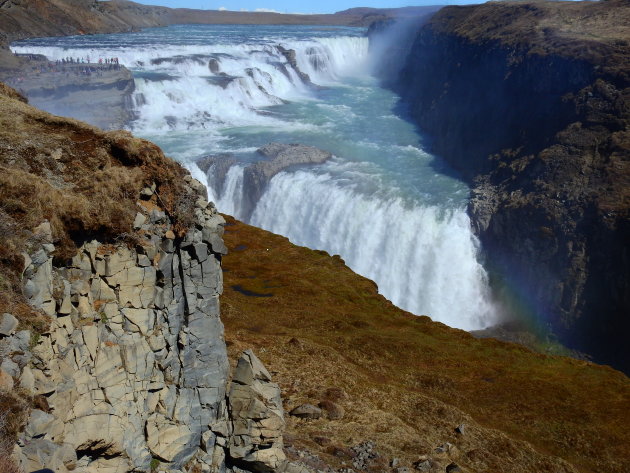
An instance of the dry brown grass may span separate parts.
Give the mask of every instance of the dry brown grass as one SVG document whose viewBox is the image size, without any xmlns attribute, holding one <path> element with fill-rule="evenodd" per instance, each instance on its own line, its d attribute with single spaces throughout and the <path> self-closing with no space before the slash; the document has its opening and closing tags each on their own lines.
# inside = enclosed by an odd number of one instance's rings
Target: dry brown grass
<svg viewBox="0 0 630 473">
<path fill-rule="evenodd" d="M 13 459 L 12 455 L 15 443 L 15 439 L 21 427 L 25 421 L 28 410 L 28 405 L 26 401 L 29 397 L 21 392 L 0 392 L 0 471 L 4 473 L 23 473 Z"/>
<path fill-rule="evenodd" d="M 628 69 L 630 54 L 628 46 L 630 41 L 630 4 L 625 0 L 579 1 L 523 1 L 492 2 L 473 6 L 451 6 L 439 11 L 430 22 L 437 31 L 453 32 L 473 42 L 486 43 L 493 40 L 516 48 L 525 47 L 529 54 L 552 54 L 577 60 L 584 60 L 601 66 L 601 72 L 629 80 Z"/>
<path fill-rule="evenodd" d="M 534 353 L 520 346 L 497 341 L 475 339 L 466 333 L 399 310 L 377 293 L 374 283 L 351 272 L 339 258 L 289 244 L 287 239 L 229 219 L 225 239 L 231 253 L 224 258 L 225 280 L 222 313 L 230 353 L 234 358 L 238 351 L 252 345 L 282 387 L 286 410 L 305 402 L 315 404 L 326 398 L 327 388 L 342 388 L 350 397 L 339 402 L 347 413 L 342 420 L 288 421 L 289 440 L 299 447 L 311 449 L 337 467 L 350 460 L 334 453 L 367 439 L 375 441 L 381 454 L 401 458 L 407 467 L 423 453 L 438 458 L 443 468 L 452 460 L 471 472 L 552 472 L 569 471 L 622 473 L 630 470 L 630 436 L 626 428 L 630 403 L 630 382 L 626 376 L 609 368 L 567 358 Z M 447 441 L 457 446 L 445 459 L 435 455 L 434 448 Z M 268 297 L 249 297 L 234 289 L 237 285 L 252 292 L 273 294 Z M 453 429 L 462 422 L 468 424 L 465 436 L 456 434 Z"/>
<path fill-rule="evenodd" d="M 51 223 L 56 249 L 55 258 L 61 263 L 75 254 L 76 248 L 86 240 L 96 238 L 103 242 L 113 242 L 119 235 L 129 232 L 137 209 L 137 198 L 142 187 L 155 182 L 160 196 L 160 206 L 172 216 L 181 232 L 189 223 L 189 215 L 177 215 L 176 208 L 184 192 L 182 177 L 186 173 L 178 164 L 166 158 L 158 147 L 147 141 L 135 138 L 127 132 L 119 131 L 106 133 L 77 121 L 53 116 L 28 106 L 14 90 L 0 83 L 0 285 L 7 289 L 0 297 L 0 308 L 26 316 L 19 288 L 20 275 L 23 268 L 22 252 L 27 251 L 32 237 L 32 229 L 46 219 Z"/>
</svg>

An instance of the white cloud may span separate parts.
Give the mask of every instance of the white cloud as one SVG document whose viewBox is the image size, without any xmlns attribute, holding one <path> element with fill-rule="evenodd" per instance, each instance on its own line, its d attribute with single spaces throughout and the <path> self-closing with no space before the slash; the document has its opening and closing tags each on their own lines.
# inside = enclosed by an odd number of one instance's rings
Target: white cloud
<svg viewBox="0 0 630 473">
<path fill-rule="evenodd" d="M 282 13 L 276 10 L 263 8 L 258 8 L 253 11 L 257 12 L 261 12 L 276 13 Z"/>
<path fill-rule="evenodd" d="M 222 6 L 218 8 L 218 11 L 227 11 L 227 8 L 223 6 Z"/>
</svg>

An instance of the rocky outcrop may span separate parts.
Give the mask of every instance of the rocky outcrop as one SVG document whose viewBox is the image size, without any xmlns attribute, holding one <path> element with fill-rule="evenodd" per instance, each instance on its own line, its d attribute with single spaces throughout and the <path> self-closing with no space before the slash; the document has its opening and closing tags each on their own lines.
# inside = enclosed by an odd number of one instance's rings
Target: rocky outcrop
<svg viewBox="0 0 630 473">
<path fill-rule="evenodd" d="M 44 56 L 28 55 L 28 57 L 17 57 L 22 62 L 19 68 L 0 70 L 0 80 L 14 87 L 27 97 L 31 104 L 50 113 L 74 118 L 106 130 L 122 128 L 134 118 L 132 103 L 132 95 L 135 89 L 134 79 L 130 71 L 123 66 L 117 65 L 87 64 L 62 64 L 48 61 Z"/>
<path fill-rule="evenodd" d="M 271 382 L 271 376 L 251 350 L 246 350 L 239 360 L 233 377 L 228 399 L 232 426 L 232 433 L 229 445 L 229 454 L 233 462 L 238 465 L 244 465 L 248 469 L 259 472 L 269 472 L 277 470 L 285 461 L 282 435 L 284 428 L 283 406 L 278 385 Z"/>
<path fill-rule="evenodd" d="M 630 329 L 630 277 L 626 242 L 630 237 L 630 209 L 627 198 L 630 109 L 630 47 L 621 39 L 626 37 L 630 10 L 627 3 L 611 0 L 605 2 L 572 4 L 541 3 L 531 4 L 492 4 L 470 7 L 445 7 L 414 35 L 412 48 L 394 85 L 409 107 L 412 117 L 432 138 L 434 151 L 452 164 L 473 186 L 469 215 L 484 248 L 495 289 L 510 308 L 544 327 L 550 326 L 563 343 L 594 356 L 595 360 L 630 370 L 630 353 L 622 336 Z"/>
<path fill-rule="evenodd" d="M 260 161 L 246 167 L 244 171 L 243 181 L 244 195 L 244 208 L 251 211 L 262 195 L 267 185 L 271 178 L 283 170 L 293 166 L 307 164 L 320 164 L 326 161 L 332 157 L 331 153 L 314 147 L 298 144 L 270 143 L 258 149 L 258 153 L 270 159 L 266 161 Z"/>
<path fill-rule="evenodd" d="M 194 225 L 181 237 L 176 237 L 170 218 L 155 205 L 160 201 L 154 186 L 143 189 L 135 223 L 136 236 L 126 243 L 112 245 L 91 241 L 81 246 L 71 262 L 61 267 L 54 263 L 55 247 L 49 222 L 45 222 L 35 230 L 39 244 L 25 257 L 24 292 L 30 304 L 52 318 L 50 329 L 37 337 L 28 331 L 15 332 L 17 322 L 11 314 L 4 314 L 0 320 L 1 375 L 18 381 L 20 388 L 47 401 L 31 412 L 14 453 L 25 472 L 49 467 L 57 473 L 106 471 L 110 472 L 149 471 L 159 464 L 162 471 L 175 471 L 194 464 L 203 471 L 224 472 L 228 461 L 247 471 L 274 471 L 285 465 L 281 442 L 284 425 L 280 390 L 262 364 L 250 350 L 243 354 L 234 373 L 230 395 L 226 397 L 229 368 L 219 311 L 219 296 L 222 291 L 221 256 L 227 252 L 221 238 L 225 221 L 206 200 L 205 187 L 187 176 L 189 190 L 198 196 L 194 206 Z M 3 389 L 13 388 L 4 382 Z"/>
<path fill-rule="evenodd" d="M 223 220 L 199 193 L 195 208 L 195 224 L 182 239 L 176 239 L 165 213 L 148 205 L 139 210 L 139 234 L 134 246 L 104 245 L 94 240 L 83 245 L 70 264 L 60 268 L 52 263 L 55 250 L 49 225 L 45 222 L 37 231 L 41 236 L 42 246 L 29 256 L 24 273 L 24 291 L 32 305 L 46 312 L 52 319 L 51 330 L 35 340 L 20 377 L 22 387 L 47 398 L 49 412 L 33 411 L 19 442 L 18 456 L 25 471 L 51 466 L 58 472 L 67 471 L 67 461 L 71 461 L 79 471 L 115 471 L 148 470 L 153 458 L 176 470 L 194 457 L 208 468 L 212 466 L 216 437 L 208 427 L 226 421 L 225 393 L 228 374 L 228 365 L 219 312 L 219 295 L 222 291 L 221 254 L 226 252 L 221 240 Z M 30 338 L 26 333 L 2 341 L 7 344 Z"/>
<path fill-rule="evenodd" d="M 276 48 L 285 58 L 290 67 L 295 71 L 303 83 L 310 86 L 314 86 L 308 74 L 301 71 L 297 63 L 296 54 L 295 50 L 291 49 L 287 49 L 277 44 Z"/>
</svg>

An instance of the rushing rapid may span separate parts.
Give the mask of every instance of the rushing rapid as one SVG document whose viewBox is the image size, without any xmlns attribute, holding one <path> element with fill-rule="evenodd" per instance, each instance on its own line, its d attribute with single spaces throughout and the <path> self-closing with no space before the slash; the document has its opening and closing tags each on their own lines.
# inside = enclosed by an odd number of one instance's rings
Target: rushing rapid
<svg viewBox="0 0 630 473">
<path fill-rule="evenodd" d="M 208 184 L 209 196 L 223 212 L 290 238 L 295 243 L 341 255 L 351 268 L 378 283 L 380 292 L 402 308 L 466 330 L 483 328 L 497 322 L 497 312 L 491 300 L 487 276 L 479 260 L 479 249 L 465 211 L 469 189 L 450 174 L 441 161 L 425 152 L 415 129 L 396 114 L 397 96 L 379 87 L 370 72 L 375 60 L 368 52 L 368 41 L 362 29 L 334 27 L 193 26 L 189 25 L 147 30 L 137 33 L 24 41 L 12 49 L 43 54 L 54 60 L 66 57 L 114 57 L 133 71 L 136 84 L 133 105 L 136 118 L 129 126 L 135 133 L 157 142 L 166 152 L 186 165 L 194 175 Z M 270 141 L 307 144 L 332 152 L 334 157 L 324 164 L 289 168 L 274 176 L 253 206 L 245 205 L 245 167 L 264 158 L 255 151 Z"/>
</svg>

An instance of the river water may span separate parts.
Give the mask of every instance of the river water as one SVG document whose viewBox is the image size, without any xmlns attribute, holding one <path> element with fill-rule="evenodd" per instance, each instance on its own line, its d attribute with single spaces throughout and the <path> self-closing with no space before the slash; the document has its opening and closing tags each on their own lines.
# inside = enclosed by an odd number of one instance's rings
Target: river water
<svg viewBox="0 0 630 473">
<path fill-rule="evenodd" d="M 67 57 L 116 58 L 133 72 L 136 84 L 133 104 L 137 118 L 129 127 L 135 134 L 155 142 L 209 186 L 209 194 L 220 210 L 257 226 L 286 236 L 294 243 L 340 255 L 353 270 L 377 282 L 380 293 L 404 309 L 465 330 L 482 329 L 497 322 L 498 315 L 490 296 L 486 273 L 479 259 L 479 248 L 465 210 L 469 192 L 467 186 L 447 172 L 440 159 L 427 153 L 421 137 L 412 125 L 397 114 L 398 96 L 380 86 L 372 74 L 380 59 L 371 55 L 364 28 L 294 26 L 185 25 L 143 30 L 139 33 L 36 39 L 14 44 L 13 51 L 44 54 L 53 60 Z M 271 141 L 311 145 L 333 152 L 333 158 L 323 165 L 295 167 L 276 174 L 253 209 L 243 205 L 243 169 L 247 164 L 262 159 L 255 149 Z M 235 161 L 223 178 L 217 178 L 212 166 L 207 177 L 195 162 L 208 154 Z M 297 68 L 291 66 L 288 55 L 277 46 L 294 51 Z M 307 73 L 312 83 L 305 82 L 298 72 Z"/>
</svg>

